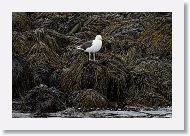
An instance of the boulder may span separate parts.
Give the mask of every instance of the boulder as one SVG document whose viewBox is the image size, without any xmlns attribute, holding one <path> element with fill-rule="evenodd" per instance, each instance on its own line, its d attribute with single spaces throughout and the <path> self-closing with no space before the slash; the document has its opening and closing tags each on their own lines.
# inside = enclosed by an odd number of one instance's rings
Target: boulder
<svg viewBox="0 0 190 136">
<path fill-rule="evenodd" d="M 57 89 L 53 87 L 49 88 L 45 85 L 44 84 L 40 84 L 40 85 L 35 87 L 31 90 L 29 91 L 27 95 L 23 98 L 21 106 L 21 111 L 26 112 L 44 113 L 50 112 L 54 112 L 63 110 L 67 109 L 66 108 L 65 100 L 66 102 L 65 94 Z"/>
<path fill-rule="evenodd" d="M 110 56 L 104 57 L 106 56 L 101 56 L 102 59 L 100 59 L 96 61 L 88 61 L 81 59 L 76 60 L 73 64 L 70 69 L 61 79 L 61 90 L 65 92 L 72 92 L 76 90 L 90 89 L 94 89 L 95 90 L 104 96 L 111 101 L 120 101 L 125 97 L 126 89 L 126 88 L 128 84 L 129 77 L 126 65 L 120 60 L 116 58 L 115 59 L 111 58 L 109 58 Z M 106 59 L 103 58 L 105 57 Z"/>
<path fill-rule="evenodd" d="M 135 106 L 146 106 L 150 107 L 167 106 L 171 106 L 172 104 L 172 88 L 171 84 L 172 78 L 172 70 L 171 63 L 166 61 L 162 61 L 158 59 L 154 59 L 146 58 L 147 59 L 139 60 L 139 64 L 133 67 L 130 72 L 131 77 L 129 85 L 127 90 L 126 105 Z"/>
<path fill-rule="evenodd" d="M 99 109 L 104 109 L 108 107 L 108 100 L 102 95 L 96 91 L 91 89 L 86 89 L 82 90 L 73 92 L 71 99 L 72 106 L 81 111 L 87 111 Z"/>
<path fill-rule="evenodd" d="M 12 95 L 13 99 L 17 98 L 21 98 L 22 97 L 26 94 L 29 89 L 31 89 L 34 84 L 33 85 L 33 80 L 32 76 L 31 71 L 29 68 L 28 63 L 23 58 L 18 55 L 13 53 L 12 56 Z"/>
</svg>

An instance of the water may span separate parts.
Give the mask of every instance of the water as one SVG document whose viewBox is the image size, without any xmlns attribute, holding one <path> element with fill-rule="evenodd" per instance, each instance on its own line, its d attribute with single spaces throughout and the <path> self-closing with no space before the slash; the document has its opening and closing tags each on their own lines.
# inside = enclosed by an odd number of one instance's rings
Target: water
<svg viewBox="0 0 190 136">
<path fill-rule="evenodd" d="M 86 112 L 82 112 L 78 111 L 73 108 L 68 108 L 65 110 L 53 113 L 45 113 L 41 114 L 33 113 L 22 113 L 18 111 L 13 111 L 12 116 L 14 118 L 171 118 L 172 116 L 172 107 L 156 108 L 139 108 L 131 107 L 124 110 L 119 109 L 115 110 L 110 109 L 104 110 L 97 110 Z"/>
</svg>

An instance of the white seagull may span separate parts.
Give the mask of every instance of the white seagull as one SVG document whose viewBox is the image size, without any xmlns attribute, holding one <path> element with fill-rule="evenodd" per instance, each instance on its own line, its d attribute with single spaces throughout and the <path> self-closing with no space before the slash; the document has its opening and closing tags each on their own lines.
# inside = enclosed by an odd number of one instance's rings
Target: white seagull
<svg viewBox="0 0 190 136">
<path fill-rule="evenodd" d="M 95 38 L 95 40 L 88 41 L 79 46 L 77 46 L 77 49 L 79 49 L 89 53 L 89 61 L 90 60 L 91 60 L 90 56 L 91 54 L 90 53 L 93 53 L 93 59 L 95 62 L 95 53 L 99 51 L 101 49 L 102 45 L 102 39 L 101 35 L 97 35 Z"/>
</svg>

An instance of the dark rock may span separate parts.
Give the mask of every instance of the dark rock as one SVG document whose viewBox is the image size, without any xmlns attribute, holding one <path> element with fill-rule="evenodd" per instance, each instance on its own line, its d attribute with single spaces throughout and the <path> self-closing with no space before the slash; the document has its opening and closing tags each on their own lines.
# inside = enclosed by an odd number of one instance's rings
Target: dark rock
<svg viewBox="0 0 190 136">
<path fill-rule="evenodd" d="M 46 64 L 41 64 L 40 66 L 40 64 L 36 66 L 34 65 L 35 66 L 31 66 L 32 73 L 34 80 L 35 85 L 44 84 L 48 84 L 49 82 L 48 80 L 53 70 L 54 70 L 50 65 Z"/>
<path fill-rule="evenodd" d="M 66 69 L 62 68 L 64 69 L 58 69 L 52 72 L 51 76 L 49 78 L 49 86 L 55 86 L 56 88 L 60 88 L 60 85 L 61 77 L 65 76 L 65 75 L 69 70 L 70 69 Z"/>
<path fill-rule="evenodd" d="M 43 113 L 50 112 L 54 112 L 62 110 L 64 110 L 66 107 L 65 100 L 66 102 L 65 94 L 57 89 L 53 87 L 49 88 L 45 85 L 43 84 L 39 84 L 41 85 L 37 86 L 28 92 L 28 93 L 24 98 L 22 101 L 21 110 L 21 111 L 26 112 L 37 112 L 38 114 Z"/>
<path fill-rule="evenodd" d="M 33 86 L 33 80 L 31 72 L 27 63 L 23 58 L 13 53 L 12 56 L 12 95 L 13 99 L 18 98 L 19 98 L 25 95 L 29 89 Z"/>
</svg>

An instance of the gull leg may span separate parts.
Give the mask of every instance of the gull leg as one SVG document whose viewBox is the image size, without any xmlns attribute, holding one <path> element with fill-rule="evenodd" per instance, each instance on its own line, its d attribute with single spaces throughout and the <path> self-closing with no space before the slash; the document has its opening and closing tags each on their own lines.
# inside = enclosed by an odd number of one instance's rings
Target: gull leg
<svg viewBox="0 0 190 136">
<path fill-rule="evenodd" d="M 95 53 L 93 53 L 94 60 L 95 62 Z"/>
<path fill-rule="evenodd" d="M 90 55 L 90 51 L 89 54 L 89 62 L 91 60 Z"/>
</svg>

